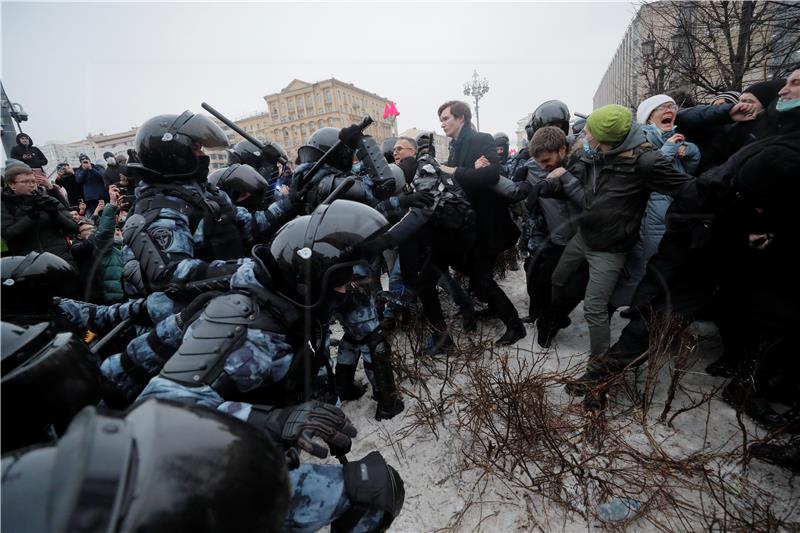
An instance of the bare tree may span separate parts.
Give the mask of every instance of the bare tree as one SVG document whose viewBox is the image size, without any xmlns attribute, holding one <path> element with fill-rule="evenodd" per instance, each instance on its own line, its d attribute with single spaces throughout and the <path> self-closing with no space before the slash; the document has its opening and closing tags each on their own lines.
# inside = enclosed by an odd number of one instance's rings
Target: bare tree
<svg viewBox="0 0 800 533">
<path fill-rule="evenodd" d="M 663 92 L 671 86 L 690 85 L 700 92 L 710 94 L 728 90 L 739 90 L 749 82 L 785 75 L 800 58 L 800 3 L 773 1 L 746 1 L 690 2 L 660 1 L 642 4 L 640 16 L 642 43 L 642 73 L 649 93 Z"/>
</svg>

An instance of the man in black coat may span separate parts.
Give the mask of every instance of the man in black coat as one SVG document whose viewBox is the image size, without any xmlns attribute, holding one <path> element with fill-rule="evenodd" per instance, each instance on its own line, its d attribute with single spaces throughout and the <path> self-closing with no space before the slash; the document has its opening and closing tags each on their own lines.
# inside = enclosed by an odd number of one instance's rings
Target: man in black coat
<svg viewBox="0 0 800 533">
<path fill-rule="evenodd" d="M 471 124 L 471 110 L 466 103 L 459 101 L 447 101 L 439 107 L 438 113 L 444 133 L 452 139 L 448 163 L 440 167 L 442 172 L 451 176 L 465 192 L 476 214 L 477 230 L 475 245 L 460 263 L 452 265 L 467 274 L 477 295 L 488 303 L 506 325 L 506 332 L 496 342 L 501 345 L 510 345 L 527 335 L 516 309 L 507 296 L 492 278 L 493 268 L 499 254 L 514 245 L 520 232 L 512 220 L 505 200 L 489 189 L 499 181 L 500 167 L 493 136 L 475 131 Z M 476 169 L 476 164 L 483 157 L 489 164 Z"/>
</svg>

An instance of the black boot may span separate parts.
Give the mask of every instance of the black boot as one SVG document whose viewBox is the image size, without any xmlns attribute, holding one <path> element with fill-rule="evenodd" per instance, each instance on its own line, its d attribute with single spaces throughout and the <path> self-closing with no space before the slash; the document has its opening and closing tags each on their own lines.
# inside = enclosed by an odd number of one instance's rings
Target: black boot
<svg viewBox="0 0 800 533">
<path fill-rule="evenodd" d="M 430 356 L 437 355 L 446 353 L 451 348 L 454 346 L 453 341 L 448 332 L 444 331 L 435 331 L 428 340 L 423 351 L 423 355 Z"/>
<path fill-rule="evenodd" d="M 371 346 L 372 363 L 375 385 L 374 395 L 377 400 L 377 407 L 375 415 L 376 420 L 390 419 L 404 410 L 404 403 L 399 397 L 391 364 L 391 349 L 385 339 L 381 339 L 374 347 Z"/>
<path fill-rule="evenodd" d="M 753 388 L 742 383 L 741 381 L 735 379 L 722 391 L 722 399 L 727 403 L 736 409 L 742 411 L 759 424 L 768 429 L 777 429 L 788 425 L 789 420 L 774 410 L 765 399 L 758 395 Z"/>
<path fill-rule="evenodd" d="M 765 444 L 759 443 L 751 445 L 750 450 L 751 455 L 757 458 L 800 473 L 800 440 L 795 440 L 784 445 L 774 444 Z"/>
<path fill-rule="evenodd" d="M 556 316 L 546 313 L 536 321 L 537 333 L 537 341 L 541 348 L 550 348 L 553 341 L 559 330 L 571 325 L 571 318 L 563 316 Z"/>
<path fill-rule="evenodd" d="M 356 365 L 337 364 L 335 372 L 335 387 L 336 393 L 341 401 L 357 400 L 363 396 L 367 389 L 366 385 L 361 382 L 355 382 L 354 377 L 356 370 Z"/>
<path fill-rule="evenodd" d="M 506 346 L 511 345 L 523 338 L 527 335 L 527 331 L 522 321 L 518 318 L 517 318 L 510 321 L 505 332 L 495 343 L 500 346 Z"/>
</svg>

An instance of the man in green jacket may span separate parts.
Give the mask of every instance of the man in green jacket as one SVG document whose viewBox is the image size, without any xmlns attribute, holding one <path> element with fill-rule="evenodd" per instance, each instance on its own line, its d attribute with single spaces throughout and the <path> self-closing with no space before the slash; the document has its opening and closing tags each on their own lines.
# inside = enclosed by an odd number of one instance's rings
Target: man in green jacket
<svg viewBox="0 0 800 533">
<path fill-rule="evenodd" d="M 578 231 L 566 248 L 552 276 L 552 304 L 549 319 L 544 321 L 542 334 L 552 337 L 571 306 L 566 290 L 569 286 L 569 280 L 584 264 L 588 264 L 590 274 L 584 297 L 584 311 L 590 334 L 590 357 L 597 357 L 609 349 L 610 337 L 609 317 L 607 307 L 629 251 L 637 241 L 641 219 L 645 211 L 649 196 L 652 190 L 672 197 L 694 178 L 675 170 L 667 160 L 647 142 L 643 131 L 638 124 L 633 123 L 631 110 L 619 105 L 608 105 L 595 110 L 587 120 L 582 154 L 573 171 L 583 184 L 586 205 L 580 219 Z M 581 393 L 580 387 L 567 389 L 574 393 Z"/>
</svg>

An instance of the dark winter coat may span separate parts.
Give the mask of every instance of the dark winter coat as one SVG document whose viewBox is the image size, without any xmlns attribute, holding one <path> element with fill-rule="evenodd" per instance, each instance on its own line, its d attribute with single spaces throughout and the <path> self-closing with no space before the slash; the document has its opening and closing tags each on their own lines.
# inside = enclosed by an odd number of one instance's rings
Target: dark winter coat
<svg viewBox="0 0 800 533">
<path fill-rule="evenodd" d="M 685 185 L 693 180 L 691 176 L 678 172 L 651 144 L 647 143 L 641 125 L 634 124 L 623 143 L 606 152 L 600 152 L 593 159 L 584 154 L 580 157 L 581 164 L 573 166 L 573 172 L 584 186 L 586 205 L 580 224 L 581 233 L 589 248 L 595 251 L 628 252 L 638 240 L 640 224 L 651 192 L 655 191 L 670 196 L 677 194 Z"/>
<path fill-rule="evenodd" d="M 474 255 L 491 255 L 498 254 L 513 245 L 519 236 L 519 230 L 512 220 L 505 200 L 488 189 L 499 181 L 500 167 L 493 137 L 489 134 L 477 132 L 465 123 L 458 137 L 451 145 L 450 153 L 447 165 L 456 168 L 454 179 L 464 190 L 476 214 L 477 234 Z M 488 167 L 475 169 L 475 161 L 484 155 L 491 163 Z"/>
<path fill-rule="evenodd" d="M 43 168 L 48 162 L 47 158 L 44 155 L 38 148 L 33 145 L 33 139 L 27 134 L 21 133 L 16 136 L 16 145 L 11 149 L 10 156 L 12 159 L 16 159 L 25 163 L 32 168 Z M 26 147 L 20 143 L 20 137 L 28 137 L 29 143 Z"/>
<path fill-rule="evenodd" d="M 56 199 L 38 191 L 29 196 L 17 195 L 7 188 L 2 191 L 2 206 L 0 230 L 7 245 L 9 255 L 25 255 L 32 251 L 53 253 L 64 259 L 75 267 L 75 262 L 70 252 L 66 237 L 77 232 L 78 224 L 73 221 L 67 208 Z M 47 210 L 41 207 L 49 203 Z"/>
<path fill-rule="evenodd" d="M 90 169 L 77 168 L 75 171 L 76 178 L 76 182 L 83 186 L 84 200 L 100 200 L 109 201 L 107 189 L 104 182 L 102 169 L 93 163 Z"/>
</svg>

